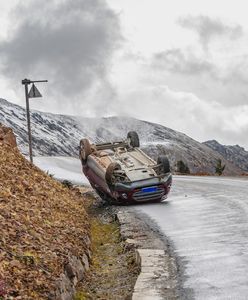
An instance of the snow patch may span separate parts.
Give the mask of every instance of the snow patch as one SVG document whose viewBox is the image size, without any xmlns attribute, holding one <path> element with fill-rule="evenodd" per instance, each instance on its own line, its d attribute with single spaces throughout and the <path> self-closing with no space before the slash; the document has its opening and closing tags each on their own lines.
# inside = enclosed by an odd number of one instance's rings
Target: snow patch
<svg viewBox="0 0 248 300">
<path fill-rule="evenodd" d="M 82 171 L 81 164 L 80 160 L 75 158 L 69 157 L 34 157 L 34 164 L 44 171 L 50 173 L 48 174 L 54 175 L 55 178 L 61 180 L 68 180 L 71 182 L 75 184 L 82 185 L 89 185 L 89 183 L 87 179 L 84 175 Z"/>
</svg>

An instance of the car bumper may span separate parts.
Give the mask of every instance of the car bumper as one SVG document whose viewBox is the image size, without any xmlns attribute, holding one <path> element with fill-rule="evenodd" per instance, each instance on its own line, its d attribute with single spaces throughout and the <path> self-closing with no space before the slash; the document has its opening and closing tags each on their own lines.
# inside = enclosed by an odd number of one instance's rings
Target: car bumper
<svg viewBox="0 0 248 300">
<path fill-rule="evenodd" d="M 160 201 L 165 200 L 170 190 L 172 182 L 172 175 L 170 174 L 160 178 L 156 177 L 138 181 L 127 183 L 118 183 L 113 187 L 112 194 L 114 198 L 119 201 L 136 203 L 145 202 Z"/>
</svg>

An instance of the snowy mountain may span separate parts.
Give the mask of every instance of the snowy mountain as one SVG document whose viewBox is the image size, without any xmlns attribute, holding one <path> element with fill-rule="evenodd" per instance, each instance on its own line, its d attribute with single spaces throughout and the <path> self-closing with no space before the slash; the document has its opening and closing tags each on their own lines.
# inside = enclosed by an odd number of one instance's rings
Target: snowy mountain
<svg viewBox="0 0 248 300">
<path fill-rule="evenodd" d="M 211 140 L 203 143 L 213 150 L 217 152 L 223 156 L 224 158 L 237 166 L 241 169 L 247 172 L 248 170 L 248 151 L 238 145 L 223 145 L 219 143 L 215 140 Z"/>
<path fill-rule="evenodd" d="M 207 146 L 196 141 L 184 134 L 161 125 L 126 117 L 92 118 L 87 118 L 46 113 L 37 111 L 32 111 L 31 118 L 34 154 L 38 156 L 72 156 L 77 157 L 78 153 L 78 146 L 80 139 L 84 137 L 88 138 L 94 143 L 98 142 L 118 140 L 126 137 L 128 131 L 133 130 L 137 131 L 140 137 L 141 143 L 141 147 L 150 155 L 155 158 L 160 154 L 166 154 L 170 160 L 171 164 L 174 169 L 177 161 L 182 160 L 187 163 L 192 173 L 199 172 L 205 172 L 213 174 L 217 159 L 220 157 L 226 165 L 225 174 L 240 174 L 241 170 L 230 162 L 226 161 L 224 157 Z M 12 128 L 16 134 L 19 147 L 24 154 L 28 152 L 25 109 L 0 98 L 0 122 Z"/>
</svg>

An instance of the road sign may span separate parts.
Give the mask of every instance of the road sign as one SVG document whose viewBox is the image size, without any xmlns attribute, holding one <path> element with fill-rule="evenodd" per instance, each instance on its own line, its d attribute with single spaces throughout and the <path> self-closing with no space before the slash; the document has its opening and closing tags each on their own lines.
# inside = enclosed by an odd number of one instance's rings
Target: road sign
<svg viewBox="0 0 248 300">
<path fill-rule="evenodd" d="M 28 97 L 31 98 L 42 97 L 41 93 L 39 91 L 35 85 L 33 84 L 35 83 L 33 83 L 29 92 Z"/>
</svg>

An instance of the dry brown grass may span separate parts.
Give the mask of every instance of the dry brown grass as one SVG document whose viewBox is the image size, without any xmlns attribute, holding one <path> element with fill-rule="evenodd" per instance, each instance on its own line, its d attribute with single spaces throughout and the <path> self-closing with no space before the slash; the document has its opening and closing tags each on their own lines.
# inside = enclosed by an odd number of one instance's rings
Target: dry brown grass
<svg viewBox="0 0 248 300">
<path fill-rule="evenodd" d="M 88 218 L 83 205 L 83 199 L 77 191 L 68 189 L 31 164 L 19 153 L 18 149 L 14 148 L 0 140 L 0 222 L 1 226 L 0 243 L 0 299 L 10 298 L 12 296 L 16 299 L 49 299 L 55 286 L 55 280 L 63 271 L 69 253 L 79 256 L 83 255 L 87 247 L 85 238 L 89 231 L 89 225 Z"/>
</svg>

